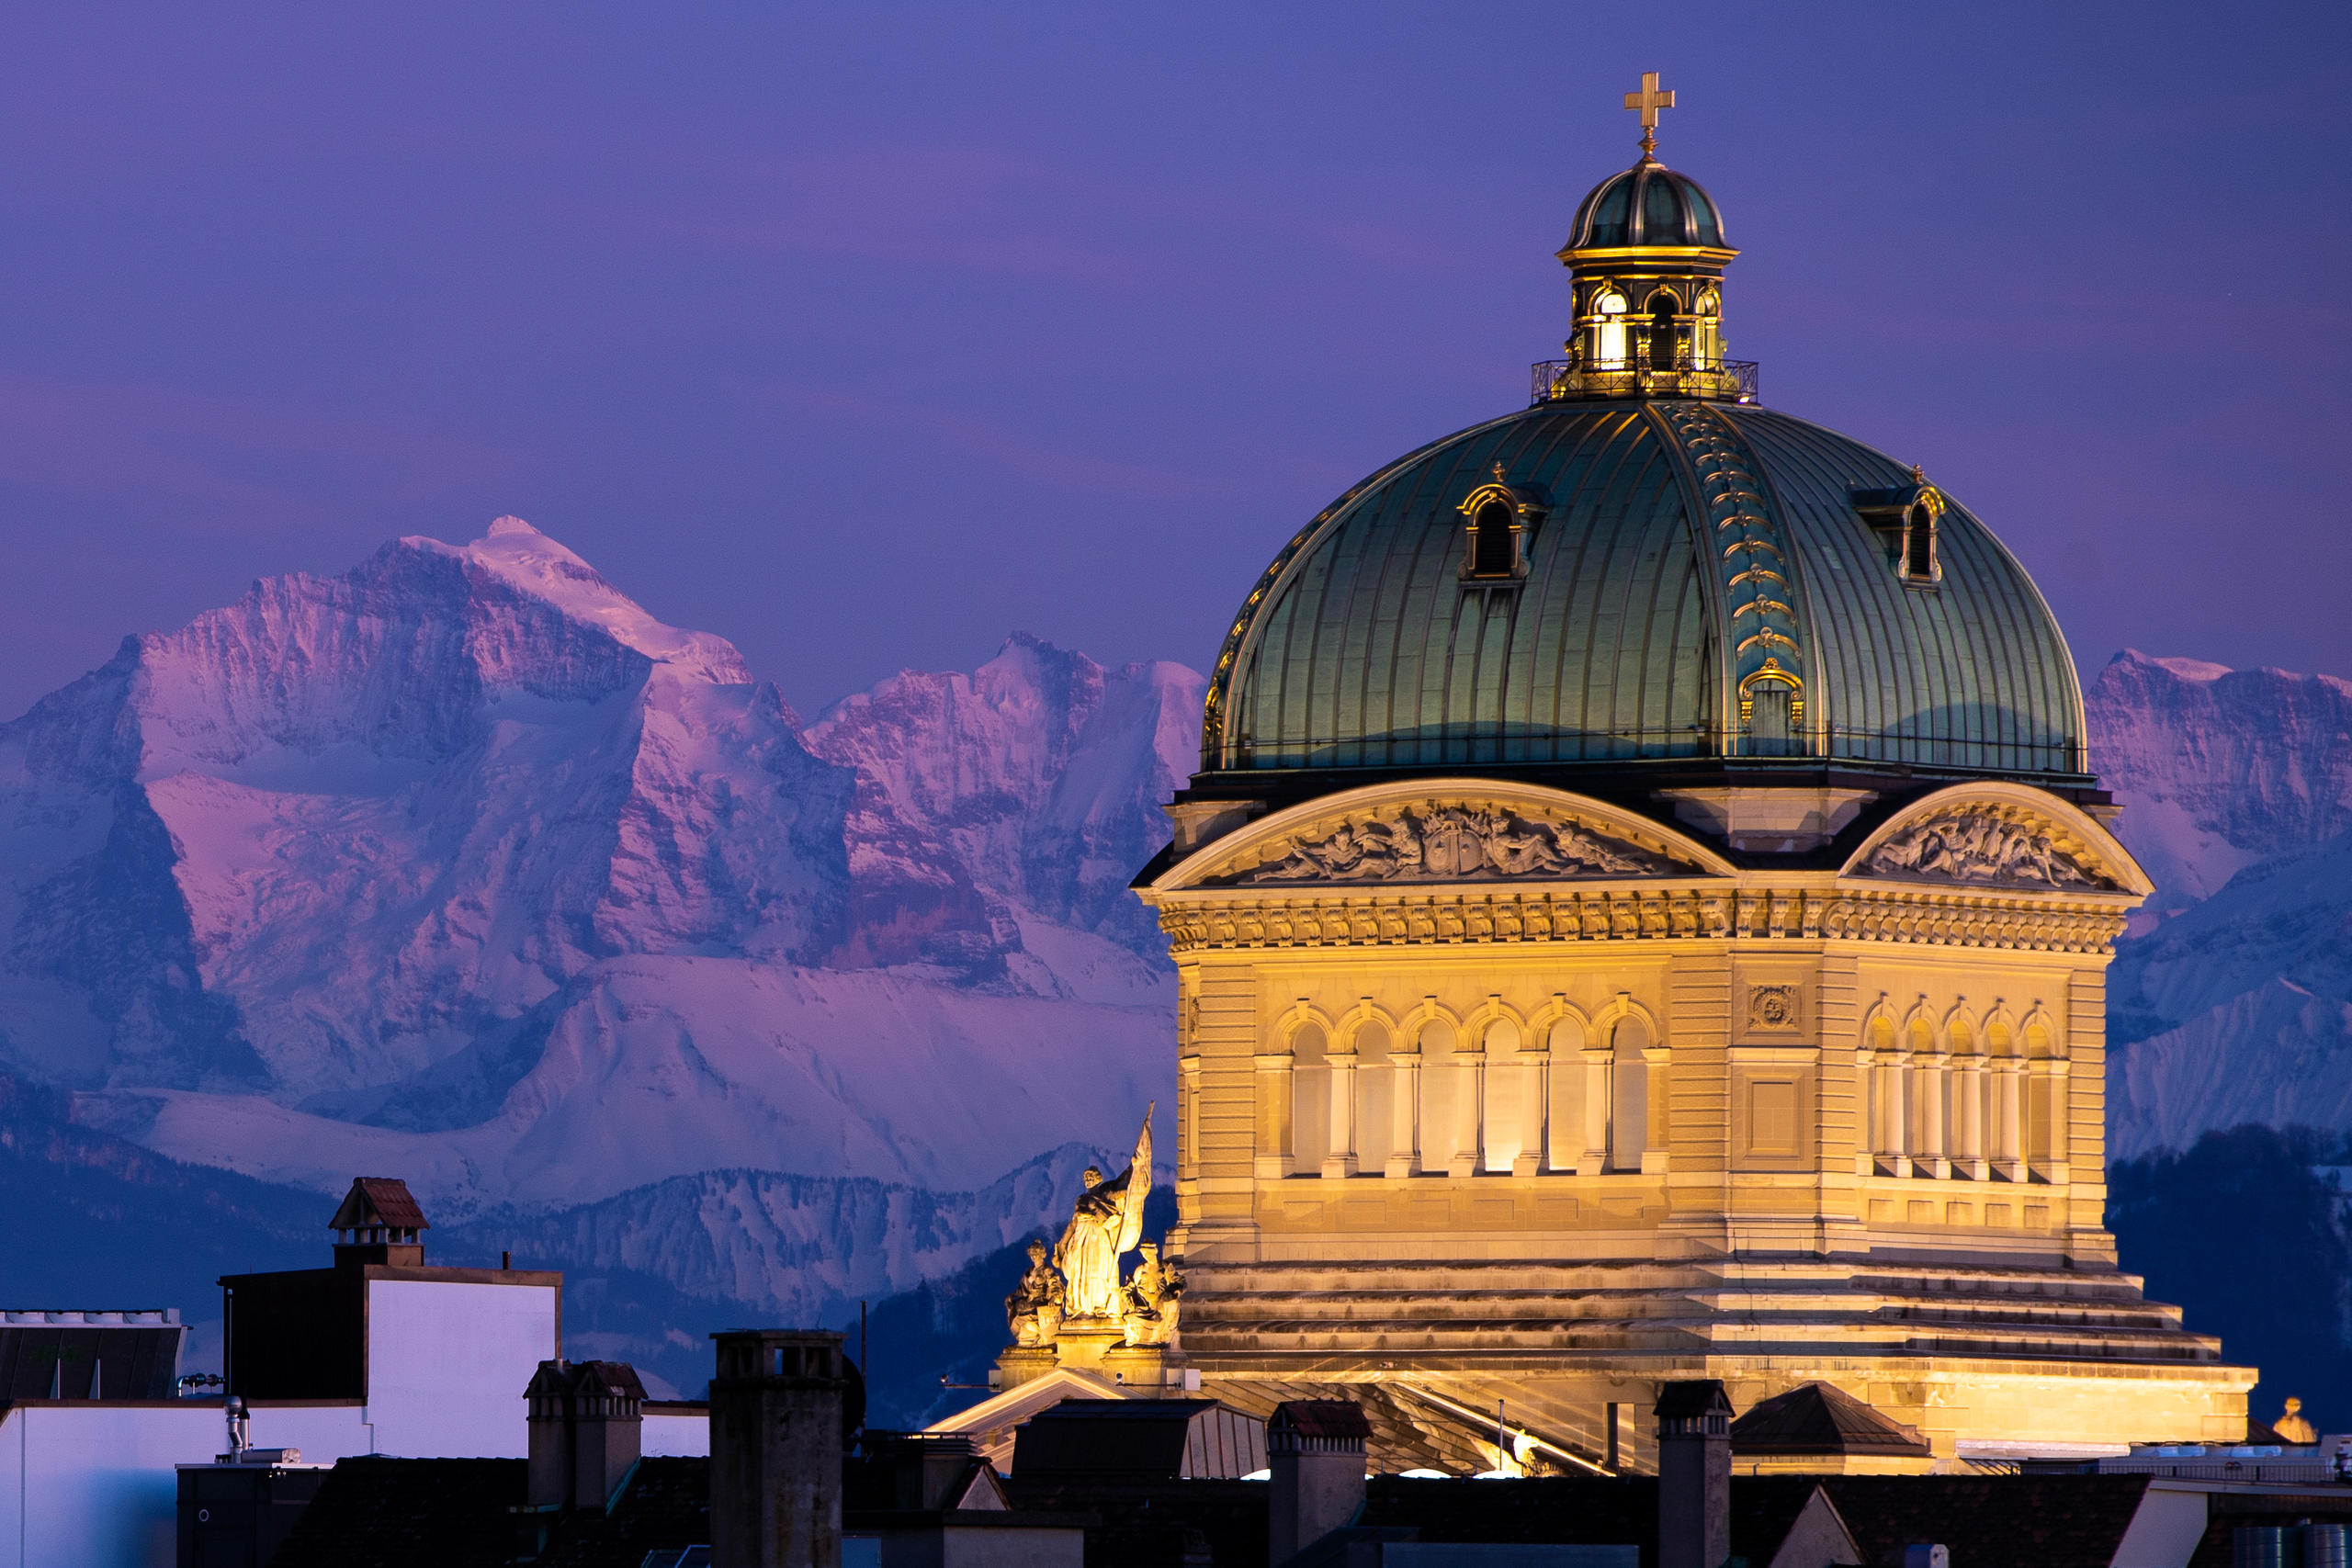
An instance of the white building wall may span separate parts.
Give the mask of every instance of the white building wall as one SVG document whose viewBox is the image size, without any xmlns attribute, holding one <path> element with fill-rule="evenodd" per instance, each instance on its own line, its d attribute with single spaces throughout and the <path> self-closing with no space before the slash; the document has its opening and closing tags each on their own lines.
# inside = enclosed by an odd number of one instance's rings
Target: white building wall
<svg viewBox="0 0 2352 1568">
<path fill-rule="evenodd" d="M 172 1568 L 175 1561 L 177 1465 L 209 1462 L 226 1447 L 226 1420 L 217 1399 L 178 1404 L 32 1403 L 15 1404 L 0 1416 L 0 1568 Z M 300 1448 L 305 1464 L 370 1452 L 360 1406 L 354 1404 L 254 1408 L 250 1423 L 255 1446 Z"/>
<path fill-rule="evenodd" d="M 539 1363 L 558 1354 L 558 1289 L 548 1286 L 376 1280 L 368 1283 L 368 1418 L 374 1429 L 374 1452 L 406 1457 L 527 1457 L 526 1391 Z"/>
<path fill-rule="evenodd" d="M 707 1457 L 709 1450 L 708 1418 L 707 1413 L 674 1413 L 645 1410 L 640 1436 L 640 1451 L 644 1457 Z"/>
</svg>

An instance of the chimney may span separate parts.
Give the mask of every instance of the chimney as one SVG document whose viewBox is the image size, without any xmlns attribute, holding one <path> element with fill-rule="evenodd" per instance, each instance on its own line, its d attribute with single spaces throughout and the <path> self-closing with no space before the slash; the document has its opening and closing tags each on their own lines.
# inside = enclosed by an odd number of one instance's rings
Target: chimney
<svg viewBox="0 0 2352 1568">
<path fill-rule="evenodd" d="M 710 1536 L 713 1568 L 840 1568 L 842 1463 L 842 1400 L 847 1379 L 841 1335 L 828 1331 L 741 1330 L 715 1334 L 717 1373 L 710 1385 Z"/>
<path fill-rule="evenodd" d="M 1370 1428 L 1360 1406 L 1351 1401 L 1290 1401 L 1277 1406 L 1266 1427 L 1266 1450 L 1271 1472 L 1269 1562 L 1273 1568 L 1357 1517 L 1365 1501 L 1365 1455 Z"/>
<path fill-rule="evenodd" d="M 1730 1404 L 1721 1381 L 1703 1380 L 1663 1383 L 1657 1404 L 1659 1526 L 1657 1568 L 1721 1568 L 1729 1557 Z"/>
<path fill-rule="evenodd" d="M 594 1361 L 570 1363 L 559 1359 L 541 1362 L 526 1392 L 528 1421 L 527 1502 L 532 1508 L 605 1508 L 641 1452 L 643 1388 L 632 1366 L 625 1362 Z"/>
</svg>

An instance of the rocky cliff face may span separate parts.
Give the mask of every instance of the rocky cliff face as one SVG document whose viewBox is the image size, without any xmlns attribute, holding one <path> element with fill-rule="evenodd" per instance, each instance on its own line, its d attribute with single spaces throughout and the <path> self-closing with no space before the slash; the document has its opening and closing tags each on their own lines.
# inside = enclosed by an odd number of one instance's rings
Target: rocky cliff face
<svg viewBox="0 0 2352 1568">
<path fill-rule="evenodd" d="M 0 731 L 0 1049 L 11 1066 L 82 1091 L 77 1116 L 182 1157 L 332 1190 L 356 1167 L 401 1172 L 442 1204 L 591 1202 L 667 1179 L 727 1166 L 969 1190 L 1073 1138 L 1114 1140 L 1170 1071 L 1168 970 L 1114 889 L 1155 847 L 1182 711 L 1197 704 L 1197 680 L 1168 665 L 1117 671 L 1023 637 L 973 676 L 901 675 L 808 730 L 722 639 L 662 626 L 562 547 L 515 519 L 465 547 L 403 538 L 344 576 L 277 578 L 177 632 L 130 638 L 116 659 Z"/>
<path fill-rule="evenodd" d="M 2253 1122 L 2352 1130 L 2352 682 L 2267 670 L 2248 671 L 2127 652 L 2109 664 L 2086 692 L 2096 770 L 2126 807 L 2117 830 L 2159 886 L 2131 936 L 2120 943 L 2109 987 L 2110 1150 L 2118 1157 L 2191 1145 L 2201 1131 Z"/>
</svg>

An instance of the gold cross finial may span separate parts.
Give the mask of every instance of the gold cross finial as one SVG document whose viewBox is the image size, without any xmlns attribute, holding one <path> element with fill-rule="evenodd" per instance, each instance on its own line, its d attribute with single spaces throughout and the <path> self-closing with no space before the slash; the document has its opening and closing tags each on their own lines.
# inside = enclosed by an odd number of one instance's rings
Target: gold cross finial
<svg viewBox="0 0 2352 1568">
<path fill-rule="evenodd" d="M 1651 157 L 1655 145 L 1655 134 L 1659 110 L 1676 107 L 1676 96 L 1673 90 L 1660 90 L 1658 72 L 1643 73 L 1639 91 L 1623 95 L 1625 109 L 1639 112 L 1644 133 L 1641 144 L 1645 159 Z"/>
</svg>

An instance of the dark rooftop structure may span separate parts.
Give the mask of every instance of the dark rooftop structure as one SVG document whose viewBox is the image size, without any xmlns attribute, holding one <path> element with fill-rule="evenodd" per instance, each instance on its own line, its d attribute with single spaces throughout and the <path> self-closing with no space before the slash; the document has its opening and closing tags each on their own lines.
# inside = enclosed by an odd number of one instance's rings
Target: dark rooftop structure
<svg viewBox="0 0 2352 1568">
<path fill-rule="evenodd" d="M 1767 1460 L 1777 1455 L 1815 1460 L 1826 1456 L 1927 1461 L 1931 1457 L 1930 1446 L 1915 1428 L 1896 1422 L 1828 1383 L 1815 1382 L 1755 1404 L 1730 1425 L 1732 1450 L 1739 1460 Z"/>
<path fill-rule="evenodd" d="M 0 1400 L 168 1400 L 175 1397 L 179 1363 L 187 1331 L 175 1309 L 116 1310 L 15 1310 L 0 1314 Z"/>
<path fill-rule="evenodd" d="M 1266 1425 L 1211 1399 L 1130 1400 L 1067 1400 L 1033 1417 L 1018 1431 L 1012 1470 L 1025 1480 L 1061 1477 L 1171 1481 L 1239 1478 L 1266 1466 Z"/>
</svg>

